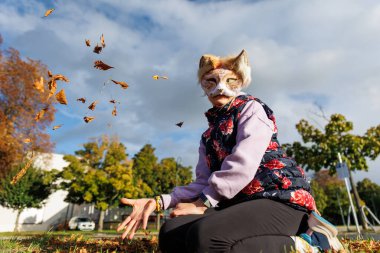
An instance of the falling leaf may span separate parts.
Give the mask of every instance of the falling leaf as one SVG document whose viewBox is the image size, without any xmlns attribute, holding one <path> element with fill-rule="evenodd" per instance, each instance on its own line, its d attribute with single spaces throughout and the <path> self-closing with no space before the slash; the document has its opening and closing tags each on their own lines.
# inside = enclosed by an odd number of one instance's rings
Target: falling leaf
<svg viewBox="0 0 380 253">
<path fill-rule="evenodd" d="M 52 130 L 55 130 L 60 128 L 63 124 L 58 125 L 54 126 L 53 126 Z"/>
<path fill-rule="evenodd" d="M 175 124 L 179 127 L 183 127 L 182 126 L 184 122 L 182 121 L 178 123 Z"/>
<path fill-rule="evenodd" d="M 166 76 L 161 76 L 162 79 L 168 80 L 168 77 Z"/>
<path fill-rule="evenodd" d="M 85 43 L 87 47 L 90 47 L 91 45 L 90 40 L 86 39 L 85 38 Z"/>
<path fill-rule="evenodd" d="M 87 102 L 86 101 L 86 99 L 82 97 L 83 98 L 78 98 L 77 101 L 79 101 L 83 103 Z"/>
<path fill-rule="evenodd" d="M 16 184 L 25 174 L 28 169 L 32 164 L 35 156 L 33 153 L 32 156 L 28 162 L 24 167 L 24 168 L 21 169 L 16 176 L 14 176 L 11 182 L 12 185 Z"/>
<path fill-rule="evenodd" d="M 95 119 L 95 117 L 91 117 L 85 116 L 84 119 L 85 122 L 88 123 Z"/>
<path fill-rule="evenodd" d="M 98 54 L 102 51 L 102 47 L 97 44 L 94 48 L 93 51 L 93 52 Z"/>
<path fill-rule="evenodd" d="M 103 48 L 107 47 L 106 46 L 104 39 L 104 35 L 102 34 L 100 38 L 100 42 L 101 42 Z"/>
<path fill-rule="evenodd" d="M 51 77 L 53 76 L 51 71 L 49 69 L 48 71 L 48 76 Z"/>
<path fill-rule="evenodd" d="M 47 107 L 45 108 L 44 108 L 38 112 L 36 116 L 35 115 L 35 120 L 38 121 L 42 118 L 44 114 L 48 109 L 48 107 Z"/>
<path fill-rule="evenodd" d="M 63 75 L 61 74 L 57 74 L 53 76 L 52 75 L 52 80 L 57 80 L 67 82 L 69 82 L 69 79 Z"/>
<path fill-rule="evenodd" d="M 93 111 L 95 109 L 96 105 L 96 104 L 99 102 L 95 101 L 93 102 L 92 102 L 88 108 L 89 109 Z"/>
<path fill-rule="evenodd" d="M 48 10 L 47 10 L 44 15 L 44 17 L 46 17 L 50 15 L 55 9 L 53 8 Z"/>
<path fill-rule="evenodd" d="M 158 80 L 159 78 L 159 76 L 157 75 L 155 75 L 151 77 L 155 80 Z"/>
<path fill-rule="evenodd" d="M 106 64 L 100 60 L 98 60 L 94 62 L 94 67 L 100 70 L 107 70 L 111 68 L 113 68 L 113 67 Z"/>
<path fill-rule="evenodd" d="M 114 108 L 112 112 L 113 117 L 114 116 L 117 116 L 117 110 L 115 105 Z"/>
<path fill-rule="evenodd" d="M 43 76 L 42 78 L 41 76 L 39 81 L 36 80 L 34 83 L 34 88 L 35 88 L 39 91 L 43 93 L 44 91 L 44 81 Z"/>
<path fill-rule="evenodd" d="M 26 138 L 22 141 L 25 143 L 30 143 L 31 141 L 31 139 L 30 138 Z"/>
<path fill-rule="evenodd" d="M 167 80 L 169 78 L 167 76 L 163 76 L 155 75 L 151 77 L 155 80 L 161 79 L 159 78 Z"/>
<path fill-rule="evenodd" d="M 55 97 L 56 97 L 56 99 L 60 104 L 64 104 L 67 105 L 67 101 L 66 96 L 63 88 L 62 90 L 57 93 Z"/>
<path fill-rule="evenodd" d="M 115 104 L 117 102 L 113 99 L 108 102 Z"/>
<path fill-rule="evenodd" d="M 111 81 L 115 83 L 116 84 L 120 85 L 123 89 L 127 89 L 129 86 L 126 82 L 122 81 L 116 81 L 111 79 Z"/>
</svg>

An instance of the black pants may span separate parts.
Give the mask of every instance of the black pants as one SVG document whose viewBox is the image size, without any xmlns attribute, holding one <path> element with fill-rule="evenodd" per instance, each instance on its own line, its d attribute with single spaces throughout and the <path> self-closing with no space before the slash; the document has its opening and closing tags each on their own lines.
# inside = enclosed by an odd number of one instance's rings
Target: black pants
<svg viewBox="0 0 380 253">
<path fill-rule="evenodd" d="M 295 235 L 306 231 L 308 215 L 304 212 L 295 209 L 282 203 L 266 199 L 258 199 L 237 204 L 223 209 L 213 208 L 207 209 L 203 215 L 189 215 L 176 217 L 168 220 L 162 225 L 159 235 L 159 246 L 162 252 L 167 253 L 180 253 L 184 252 L 193 253 L 205 253 L 226 252 L 243 253 L 247 252 L 251 253 L 258 252 L 290 252 L 294 247 L 294 242 L 289 236 Z"/>
</svg>

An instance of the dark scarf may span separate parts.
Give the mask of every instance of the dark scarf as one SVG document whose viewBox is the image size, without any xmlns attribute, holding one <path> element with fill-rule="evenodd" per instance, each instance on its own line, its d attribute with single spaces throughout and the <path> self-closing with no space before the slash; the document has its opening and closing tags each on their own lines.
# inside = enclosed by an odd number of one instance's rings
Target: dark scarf
<svg viewBox="0 0 380 253">
<path fill-rule="evenodd" d="M 206 148 L 206 158 L 208 166 L 212 172 L 220 170 L 225 157 L 232 153 L 232 150 L 236 144 L 236 138 L 240 114 L 247 102 L 254 100 L 262 105 L 269 119 L 274 123 L 275 129 L 270 143 L 262 159 L 259 167 L 252 181 L 247 185 L 234 197 L 230 200 L 225 199 L 219 202 L 219 206 L 228 206 L 243 201 L 260 198 L 267 198 L 285 203 L 297 209 L 306 211 L 315 209 L 315 203 L 313 198 L 310 193 L 310 186 L 305 177 L 303 169 L 297 165 L 295 161 L 284 154 L 277 139 L 277 129 L 274 115 L 272 110 L 260 100 L 249 95 L 240 95 L 230 102 L 221 108 L 213 107 L 205 113 L 209 123 L 209 127 L 202 135 L 202 141 Z"/>
</svg>

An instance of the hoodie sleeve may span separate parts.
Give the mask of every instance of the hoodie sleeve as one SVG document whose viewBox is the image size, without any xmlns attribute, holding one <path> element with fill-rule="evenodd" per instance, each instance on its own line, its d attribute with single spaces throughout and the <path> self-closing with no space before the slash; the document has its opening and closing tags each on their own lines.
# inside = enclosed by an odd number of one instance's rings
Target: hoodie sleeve
<svg viewBox="0 0 380 253">
<path fill-rule="evenodd" d="M 249 101 L 242 111 L 238 123 L 237 142 L 230 155 L 225 158 L 221 166 L 221 170 L 212 173 L 208 181 L 208 185 L 203 190 L 201 194 L 203 198 L 206 197 L 210 202 L 212 206 L 216 206 L 219 201 L 223 199 L 231 199 L 249 183 L 253 179 L 260 164 L 262 158 L 271 140 L 274 129 L 274 124 L 267 116 L 261 104 L 255 101 Z"/>
</svg>

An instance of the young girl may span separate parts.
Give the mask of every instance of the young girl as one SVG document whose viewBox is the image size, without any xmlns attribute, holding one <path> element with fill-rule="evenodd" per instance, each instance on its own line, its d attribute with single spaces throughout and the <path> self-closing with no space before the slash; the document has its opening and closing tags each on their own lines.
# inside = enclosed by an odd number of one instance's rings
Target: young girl
<svg viewBox="0 0 380 253">
<path fill-rule="evenodd" d="M 131 240 L 139 227 L 146 228 L 148 216 L 155 210 L 174 208 L 170 215 L 172 217 L 162 225 L 159 235 L 159 247 L 164 252 L 288 252 L 300 247 L 295 236 L 304 233 L 304 238 L 309 239 L 312 232 L 308 227 L 309 214 L 313 214 L 313 227 L 319 227 L 321 232 L 334 239 L 336 232 L 333 228 L 326 228 L 326 222 L 315 213 L 316 209 L 315 202 L 310 192 L 310 186 L 305 177 L 303 169 L 299 167 L 293 159 L 286 157 L 278 142 L 276 122 L 272 110 L 259 99 L 242 92 L 241 89 L 247 87 L 251 81 L 251 70 L 246 52 L 243 50 L 239 55 L 221 58 L 213 55 L 204 55 L 200 60 L 198 75 L 199 82 L 213 107 L 205 113 L 209 124 L 208 129 L 202 134 L 199 150 L 199 159 L 196 169 L 196 180 L 188 185 L 175 187 L 171 194 L 163 194 L 153 199 L 121 199 L 122 203 L 133 206 L 133 213 L 118 227 L 118 231 L 125 229 L 122 239 L 128 235 Z"/>
</svg>

